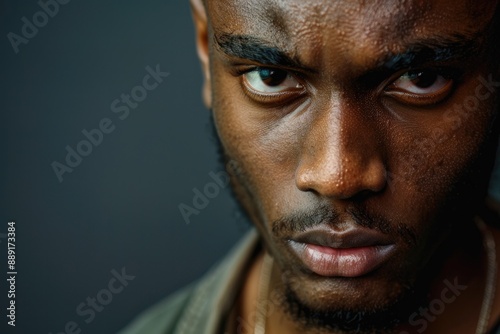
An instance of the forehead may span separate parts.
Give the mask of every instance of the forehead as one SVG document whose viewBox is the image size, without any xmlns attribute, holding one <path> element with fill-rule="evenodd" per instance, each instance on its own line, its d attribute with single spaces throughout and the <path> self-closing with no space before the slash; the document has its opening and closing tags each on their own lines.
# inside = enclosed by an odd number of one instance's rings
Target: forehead
<svg viewBox="0 0 500 334">
<path fill-rule="evenodd" d="M 335 1 L 301 0 L 207 0 L 208 13 L 215 34 L 237 34 L 255 37 L 274 45 L 292 55 L 313 66 L 313 62 L 345 59 L 352 63 L 357 63 L 366 65 L 380 54 L 395 53 L 403 51 L 405 44 L 417 40 L 432 37 L 460 35 L 472 37 L 485 28 L 490 21 L 495 10 L 497 1 L 479 0 L 426 0 L 339 0 Z"/>
</svg>

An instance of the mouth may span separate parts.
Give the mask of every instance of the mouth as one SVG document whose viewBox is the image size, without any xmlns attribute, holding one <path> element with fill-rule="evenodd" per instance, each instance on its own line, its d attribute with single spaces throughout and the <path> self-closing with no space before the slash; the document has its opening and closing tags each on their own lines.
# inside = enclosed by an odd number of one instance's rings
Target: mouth
<svg viewBox="0 0 500 334">
<path fill-rule="evenodd" d="M 387 236 L 376 231 L 363 228 L 352 228 L 345 232 L 338 232 L 323 225 L 318 228 L 313 229 L 299 234 L 288 239 L 288 244 L 292 250 L 301 260 L 308 269 L 318 275 L 328 277 L 347 277 L 351 278 L 364 276 L 374 271 L 379 268 L 390 259 L 396 248 L 395 244 L 391 242 Z"/>
</svg>

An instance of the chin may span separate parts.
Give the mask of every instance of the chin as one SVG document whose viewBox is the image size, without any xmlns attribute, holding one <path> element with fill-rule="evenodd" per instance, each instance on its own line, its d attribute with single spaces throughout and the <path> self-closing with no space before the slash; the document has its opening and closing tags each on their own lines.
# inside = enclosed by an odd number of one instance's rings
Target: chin
<svg viewBox="0 0 500 334">
<path fill-rule="evenodd" d="M 424 285 L 417 287 L 412 283 L 416 281 L 411 278 L 389 279 L 386 273 L 376 271 L 365 276 L 353 278 L 336 277 L 324 277 L 302 270 L 285 270 L 281 274 L 282 285 L 278 288 L 283 297 L 282 301 L 283 307 L 289 317 L 306 330 L 316 329 L 318 331 L 362 334 L 367 333 L 389 333 L 400 324 L 406 322 L 415 309 L 428 303 L 426 289 Z"/>
<path fill-rule="evenodd" d="M 354 290 L 342 288 L 342 286 L 352 284 L 335 284 L 339 287 L 332 290 L 323 289 L 316 286 L 316 290 L 311 290 L 307 285 L 297 290 L 291 285 L 286 285 L 284 292 L 284 306 L 288 315 L 304 328 L 347 333 L 388 333 L 400 324 L 405 322 L 410 314 L 420 305 L 427 305 L 427 300 L 416 301 L 417 294 L 413 290 L 402 285 L 394 287 L 371 285 L 362 286 L 360 281 L 360 289 Z"/>
</svg>

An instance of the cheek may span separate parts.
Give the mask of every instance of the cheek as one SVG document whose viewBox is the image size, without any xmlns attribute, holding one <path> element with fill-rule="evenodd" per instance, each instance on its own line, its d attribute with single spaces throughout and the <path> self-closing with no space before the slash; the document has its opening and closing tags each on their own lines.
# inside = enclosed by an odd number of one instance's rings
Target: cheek
<svg viewBox="0 0 500 334">
<path fill-rule="evenodd" d="M 456 189 L 456 185 L 464 181 L 471 169 L 480 157 L 491 132 L 495 117 L 495 100 L 492 95 L 487 99 L 475 93 L 475 88 L 482 83 L 477 80 L 472 80 L 470 84 L 457 90 L 456 97 L 437 110 L 424 111 L 432 114 L 422 116 L 419 121 L 411 122 L 412 125 L 394 126 L 395 131 L 391 134 L 388 151 L 391 152 L 388 167 L 389 168 L 393 191 L 406 195 L 400 198 L 394 197 L 396 201 L 404 201 L 412 204 L 412 210 L 417 209 L 421 214 L 426 212 L 430 213 L 438 209 L 440 205 L 448 199 Z"/>
<path fill-rule="evenodd" d="M 236 162 L 238 167 L 238 175 L 235 179 L 236 186 L 244 190 L 238 194 L 241 200 L 259 211 L 260 218 L 267 220 L 278 212 L 283 213 L 282 209 L 284 204 L 294 200 L 293 194 L 297 192 L 294 180 L 294 171 L 296 167 L 296 159 L 299 155 L 300 149 L 300 141 L 301 123 L 300 119 L 293 120 L 282 118 L 279 110 L 266 110 L 251 103 L 239 87 L 235 87 L 236 80 L 232 78 L 225 78 L 223 73 L 214 82 L 214 117 L 220 138 L 228 158 Z M 300 106 L 295 107 L 307 109 L 307 101 Z"/>
</svg>

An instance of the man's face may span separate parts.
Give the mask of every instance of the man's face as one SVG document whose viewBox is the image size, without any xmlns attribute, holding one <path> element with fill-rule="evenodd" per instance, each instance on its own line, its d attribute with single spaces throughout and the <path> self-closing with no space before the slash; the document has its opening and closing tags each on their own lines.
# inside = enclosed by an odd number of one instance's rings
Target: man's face
<svg viewBox="0 0 500 334">
<path fill-rule="evenodd" d="M 398 299 L 407 286 L 411 286 L 453 229 L 473 221 L 457 221 L 457 217 L 470 218 L 458 206 L 474 194 L 465 186 L 475 175 L 473 171 L 490 136 L 496 108 L 494 84 L 487 84 L 498 71 L 487 55 L 491 55 L 488 34 L 496 4 L 492 1 L 400 1 L 208 0 L 207 5 L 209 58 L 210 96 L 206 101 L 213 110 L 215 123 L 225 154 L 237 167 L 232 180 L 238 198 L 257 227 L 291 291 L 302 304 L 315 309 L 367 310 L 386 307 Z"/>
</svg>

